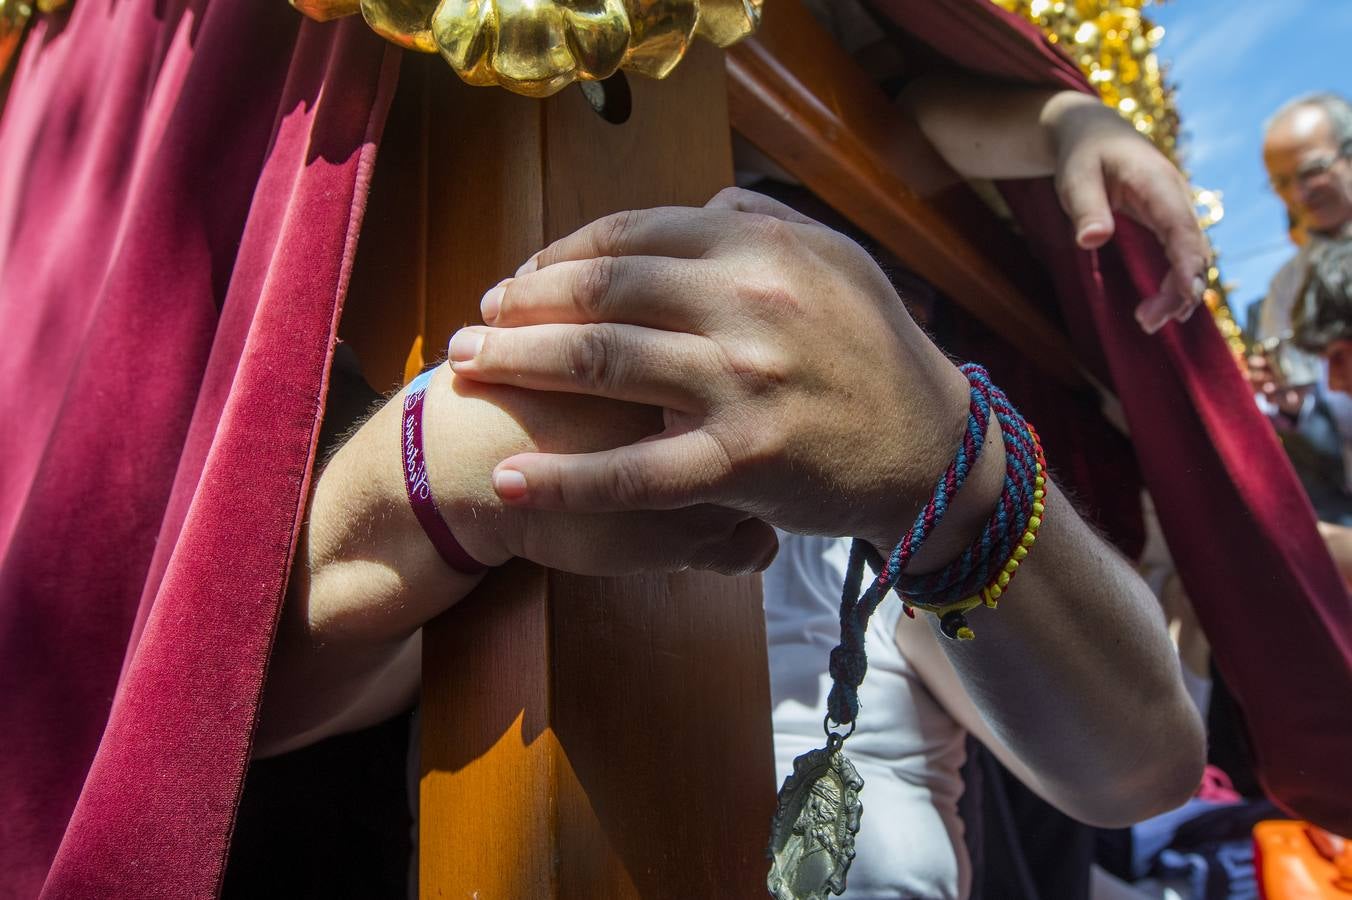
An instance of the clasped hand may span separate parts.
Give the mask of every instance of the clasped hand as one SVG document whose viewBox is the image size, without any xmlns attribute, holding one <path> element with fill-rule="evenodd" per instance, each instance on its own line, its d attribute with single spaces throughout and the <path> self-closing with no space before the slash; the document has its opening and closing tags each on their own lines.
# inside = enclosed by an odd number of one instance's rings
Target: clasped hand
<svg viewBox="0 0 1352 900">
<path fill-rule="evenodd" d="M 451 366 L 459 378 L 544 391 L 577 393 L 659 407 L 663 415 L 661 432 L 618 448 L 579 454 L 523 453 L 503 460 L 493 472 L 494 490 L 510 506 L 577 512 L 679 509 L 702 504 L 731 508 L 796 532 L 863 537 L 885 547 L 898 540 L 946 465 L 964 427 L 968 393 L 965 379 L 912 321 L 884 273 L 858 244 L 776 202 L 746 191 L 728 190 L 701 209 L 665 208 L 617 214 L 597 221 L 543 250 L 481 301 L 486 326 L 463 328 L 450 341 Z"/>
</svg>

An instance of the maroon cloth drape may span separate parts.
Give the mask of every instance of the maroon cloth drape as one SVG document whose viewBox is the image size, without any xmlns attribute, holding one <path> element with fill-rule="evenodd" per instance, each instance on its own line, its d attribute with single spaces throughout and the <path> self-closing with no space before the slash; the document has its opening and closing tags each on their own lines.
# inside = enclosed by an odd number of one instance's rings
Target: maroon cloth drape
<svg viewBox="0 0 1352 900">
<path fill-rule="evenodd" d="M 211 897 L 217 889 L 277 612 L 305 497 L 334 327 L 350 265 L 376 145 L 396 74 L 397 56 L 355 21 L 319 26 L 303 21 L 278 0 L 78 0 L 68 22 L 41 21 L 29 36 L 0 130 L 0 613 L 0 897 Z M 1006 186 L 1031 243 L 1055 274 L 1076 340 L 1123 397 L 1143 471 L 1216 655 L 1247 714 L 1265 785 L 1288 808 L 1346 833 L 1350 744 L 1347 598 L 1313 531 L 1309 509 L 1214 331 L 1200 320 L 1148 340 L 1129 317 L 1134 298 L 1161 274 L 1157 249 L 1129 225 L 1108 253 L 1078 254 L 1046 184 Z M 956 64 L 1026 81 L 1083 86 L 1078 74 L 1036 36 L 985 1 L 874 0 Z"/>
<path fill-rule="evenodd" d="M 1031 248 L 1054 277 L 1061 315 L 1085 364 L 1116 391 L 1123 404 L 1139 464 L 1173 555 L 1224 678 L 1243 711 L 1259 778 L 1270 796 L 1291 813 L 1352 836 L 1352 688 L 1352 602 L 1314 527 L 1314 514 L 1268 423 L 1259 413 L 1222 337 L 1204 315 L 1149 338 L 1136 325 L 1132 312 L 1140 297 L 1153 295 L 1166 269 L 1158 244 L 1141 227 L 1119 218 L 1117 239 L 1099 253 L 1080 252 L 1048 180 L 1004 183 L 1001 188 Z M 1009 80 L 1089 90 L 1079 71 L 1028 24 L 985 0 L 966 0 L 937 4 L 922 0 L 872 0 L 877 7 L 955 66 Z"/>
<path fill-rule="evenodd" d="M 276 0 L 79 0 L 66 20 L 41 18 L 29 34 L 0 125 L 0 713 L 0 898 L 211 897 L 217 892 L 271 640 L 305 498 L 338 309 L 348 276 L 378 138 L 397 74 L 397 55 L 356 20 L 319 27 Z"/>
</svg>

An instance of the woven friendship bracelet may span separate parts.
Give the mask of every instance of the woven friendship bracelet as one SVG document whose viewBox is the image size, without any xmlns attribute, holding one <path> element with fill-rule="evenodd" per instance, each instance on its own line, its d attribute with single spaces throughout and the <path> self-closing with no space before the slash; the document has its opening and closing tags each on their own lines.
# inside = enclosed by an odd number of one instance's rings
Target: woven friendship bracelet
<svg viewBox="0 0 1352 900">
<path fill-rule="evenodd" d="M 827 721 L 843 725 L 855 722 L 858 712 L 857 690 L 867 671 L 864 638 L 870 618 L 890 589 L 897 589 L 909 616 L 915 607 L 938 615 L 943 633 L 954 640 L 974 637 L 964 614 L 979 605 L 995 606 L 1037 537 L 1045 506 L 1045 460 L 1037 433 L 1017 411 L 980 366 L 969 364 L 960 367 L 970 384 L 969 420 L 956 456 L 937 483 L 931 497 L 862 595 L 863 569 L 872 551 L 863 541 L 853 541 L 840 607 L 841 642 L 831 653 L 829 669 L 833 684 L 828 699 Z M 991 414 L 996 417 L 1006 449 L 1006 475 L 1001 497 L 981 534 L 953 563 L 938 572 L 907 580 L 901 573 L 936 529 L 981 452 Z M 919 590 L 914 597 L 907 588 L 914 584 Z"/>
<path fill-rule="evenodd" d="M 895 586 L 907 605 L 939 615 L 949 637 L 972 637 L 962 614 L 982 603 L 994 607 L 1036 538 L 1045 507 L 1045 460 L 1036 431 L 1027 423 L 998 388 L 992 385 L 982 369 L 964 366 L 974 387 L 987 393 L 1002 434 L 1006 452 L 1006 475 L 1001 496 L 980 537 L 965 549 L 954 561 L 939 571 L 916 577 L 901 576 Z"/>
<path fill-rule="evenodd" d="M 403 404 L 402 427 L 402 455 L 405 486 L 412 509 L 428 539 L 448 566 L 461 574 L 475 575 L 488 568 L 470 556 L 455 537 L 438 508 L 429 483 L 423 444 L 423 419 L 426 393 L 434 370 L 427 370 L 410 382 Z"/>
<path fill-rule="evenodd" d="M 996 608 L 1000 599 L 1014 578 L 1021 564 L 1036 541 L 1045 510 L 1045 459 L 1035 430 L 1028 426 L 1034 444 L 1036 460 L 1032 484 L 1032 504 L 1026 524 L 1013 543 L 1009 554 L 995 571 L 994 576 L 976 593 L 966 598 L 939 605 L 921 604 L 908 597 L 903 597 L 907 614 L 913 616 L 912 607 L 921 608 L 939 617 L 942 632 L 951 639 L 970 640 L 975 636 L 964 614 L 980 605 Z"/>
<path fill-rule="evenodd" d="M 867 669 L 864 638 L 870 618 L 904 568 L 943 519 L 952 498 L 964 484 L 984 445 L 991 410 L 989 392 L 981 389 L 966 370 L 970 385 L 968 422 L 956 455 L 937 482 L 929 500 L 907 532 L 893 549 L 870 587 L 861 595 L 864 565 L 872 549 L 863 541 L 853 541 L 840 607 L 841 642 L 830 655 L 830 671 L 833 683 L 828 699 L 828 718 L 843 725 L 854 721 L 858 711 L 857 687 L 861 684 Z"/>
</svg>

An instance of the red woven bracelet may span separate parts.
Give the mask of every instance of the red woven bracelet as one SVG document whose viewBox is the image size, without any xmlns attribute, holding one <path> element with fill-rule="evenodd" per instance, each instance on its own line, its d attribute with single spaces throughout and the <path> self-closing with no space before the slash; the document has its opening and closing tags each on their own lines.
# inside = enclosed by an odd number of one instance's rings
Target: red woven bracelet
<svg viewBox="0 0 1352 900">
<path fill-rule="evenodd" d="M 410 383 L 404 400 L 402 422 L 402 457 L 406 490 L 413 511 L 427 537 L 442 558 L 453 570 L 466 575 L 476 575 L 487 568 L 468 554 L 456 538 L 440 512 L 430 487 L 423 444 L 423 416 L 426 392 L 434 370 L 427 370 Z"/>
</svg>

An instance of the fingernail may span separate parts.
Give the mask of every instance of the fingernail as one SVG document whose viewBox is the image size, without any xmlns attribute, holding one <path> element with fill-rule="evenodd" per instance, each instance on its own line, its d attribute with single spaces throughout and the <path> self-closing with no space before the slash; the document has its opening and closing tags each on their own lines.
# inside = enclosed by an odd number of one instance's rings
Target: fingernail
<svg viewBox="0 0 1352 900">
<path fill-rule="evenodd" d="M 1076 244 L 1084 249 L 1091 249 L 1098 246 L 1107 235 L 1108 230 L 1106 226 L 1101 223 L 1090 223 L 1080 229 L 1076 236 Z"/>
<path fill-rule="evenodd" d="M 533 255 L 519 268 L 515 274 L 518 277 L 528 274 L 538 269 L 539 252 Z"/>
<path fill-rule="evenodd" d="M 480 305 L 481 315 L 485 323 L 494 325 L 499 315 L 508 279 L 491 288 L 483 297 Z"/>
<path fill-rule="evenodd" d="M 516 470 L 510 469 L 500 469 L 494 472 L 492 481 L 495 492 L 502 498 L 508 500 L 520 500 L 526 496 L 526 480 L 524 474 Z"/>
<path fill-rule="evenodd" d="M 447 349 L 451 362 L 467 362 L 477 356 L 484 344 L 484 335 L 467 329 L 463 329 L 454 334 Z"/>
<path fill-rule="evenodd" d="M 1194 277 L 1192 284 L 1193 299 L 1199 301 L 1203 298 L 1207 284 L 1205 280 L 1202 276 L 1199 275 Z"/>
</svg>

